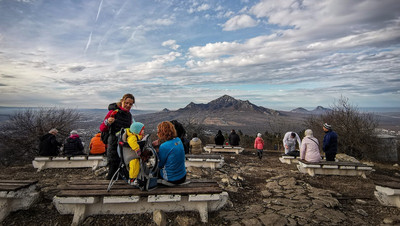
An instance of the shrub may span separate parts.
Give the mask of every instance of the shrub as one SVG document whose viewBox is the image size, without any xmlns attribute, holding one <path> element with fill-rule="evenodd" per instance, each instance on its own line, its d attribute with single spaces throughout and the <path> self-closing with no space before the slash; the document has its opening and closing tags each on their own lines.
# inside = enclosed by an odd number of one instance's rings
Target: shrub
<svg viewBox="0 0 400 226">
<path fill-rule="evenodd" d="M 9 165 L 18 162 L 23 162 L 30 161 L 39 154 L 38 146 L 40 137 L 48 132 L 50 129 L 55 128 L 59 131 L 59 135 L 57 135 L 59 141 L 62 140 L 58 137 L 66 137 L 73 128 L 74 124 L 81 116 L 77 111 L 71 109 L 55 108 L 41 108 L 37 109 L 28 109 L 16 112 L 15 114 L 10 116 L 9 120 L 3 123 L 0 127 L 0 157 L 0 165 Z"/>
<path fill-rule="evenodd" d="M 333 129 L 338 135 L 338 152 L 340 152 L 360 159 L 369 155 L 377 148 L 378 141 L 374 133 L 375 128 L 378 126 L 378 121 L 374 115 L 369 113 L 361 113 L 358 108 L 350 104 L 348 99 L 342 96 L 339 100 L 335 101 L 333 106 L 330 111 L 318 116 L 310 116 L 305 122 L 305 127 L 313 130 L 315 136 L 320 142 L 320 146 L 322 150 L 322 143 L 324 135 L 322 127 L 325 122 L 331 125 Z"/>
</svg>

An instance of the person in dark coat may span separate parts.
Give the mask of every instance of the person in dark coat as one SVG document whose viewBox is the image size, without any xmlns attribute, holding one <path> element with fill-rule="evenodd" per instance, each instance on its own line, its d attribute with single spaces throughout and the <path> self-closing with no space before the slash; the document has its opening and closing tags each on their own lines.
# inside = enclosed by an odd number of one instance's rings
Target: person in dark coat
<svg viewBox="0 0 400 226">
<path fill-rule="evenodd" d="M 53 128 L 46 134 L 41 137 L 40 136 L 39 151 L 39 155 L 42 156 L 57 156 L 59 153 L 59 147 L 63 144 L 56 140 L 56 136 L 58 132 L 58 130 L 54 128 Z"/>
<path fill-rule="evenodd" d="M 229 144 L 232 146 L 238 146 L 240 142 L 240 138 L 238 134 L 236 134 L 235 130 L 232 130 L 230 135 L 229 136 Z"/>
<path fill-rule="evenodd" d="M 185 154 L 187 154 L 189 153 L 190 139 L 189 141 L 186 137 L 186 131 L 181 123 L 176 120 L 171 120 L 173 121 L 170 121 L 174 126 L 176 130 L 177 134 L 177 138 L 178 136 L 181 140 L 183 144 L 185 152 Z"/>
<path fill-rule="evenodd" d="M 331 125 L 324 123 L 323 125 L 323 129 L 325 133 L 323 141 L 323 150 L 325 153 L 326 161 L 335 161 L 335 157 L 337 153 L 338 142 L 338 138 L 337 134 L 333 131 Z"/>
<path fill-rule="evenodd" d="M 70 156 L 85 155 L 84 151 L 83 153 L 84 148 L 81 140 L 78 135 L 76 130 L 72 130 L 69 137 L 65 140 L 64 145 L 64 150 L 63 148 L 64 155 Z"/>
<path fill-rule="evenodd" d="M 225 138 L 222 134 L 221 130 L 218 130 L 218 131 L 215 137 L 214 138 L 215 144 L 218 145 L 224 145 L 225 139 Z"/>
<path fill-rule="evenodd" d="M 110 180 L 118 169 L 120 161 L 117 151 L 118 143 L 118 138 L 115 133 L 119 132 L 122 128 L 129 128 L 132 123 L 133 118 L 130 112 L 131 108 L 135 102 L 135 97 L 131 94 L 127 93 L 121 98 L 119 102 L 110 104 L 108 107 L 109 111 L 100 126 L 100 132 L 107 132 L 109 135 L 107 141 L 107 155 L 108 165 L 109 169 L 107 174 L 106 179 Z"/>
</svg>

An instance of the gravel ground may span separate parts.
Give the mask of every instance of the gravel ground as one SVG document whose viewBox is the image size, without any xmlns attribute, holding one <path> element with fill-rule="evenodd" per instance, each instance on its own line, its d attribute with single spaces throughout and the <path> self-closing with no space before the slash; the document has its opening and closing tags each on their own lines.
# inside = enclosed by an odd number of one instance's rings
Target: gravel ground
<svg viewBox="0 0 400 226">
<path fill-rule="evenodd" d="M 257 158 L 255 150 L 246 150 L 241 154 L 224 154 L 225 164 L 223 168 L 214 171 L 209 169 L 189 169 L 189 178 L 201 177 L 216 180 L 229 194 L 229 203 L 224 208 L 217 212 L 209 213 L 209 221 L 206 225 L 349 225 L 380 225 L 384 222 L 398 222 L 400 214 L 400 208 L 382 206 L 374 196 L 374 181 L 385 179 L 388 176 L 400 178 L 400 168 L 392 163 L 374 163 L 374 170 L 367 178 L 343 176 L 311 176 L 299 173 L 295 165 L 282 164 L 278 159 L 281 153 L 274 151 L 266 151 L 263 160 Z M 0 179 L 33 179 L 38 180 L 38 187 L 41 192 L 41 198 L 30 209 L 12 212 L 0 225 L 70 225 L 72 221 L 72 215 L 60 215 L 52 204 L 52 198 L 58 192 L 57 185 L 63 185 L 72 180 L 97 180 L 104 179 L 104 175 L 98 176 L 90 169 L 47 169 L 37 172 L 31 164 L 1 168 Z M 152 214 L 138 214 L 134 215 L 111 215 L 93 216 L 86 218 L 82 225 L 155 225 L 152 219 Z M 178 225 L 186 221 L 186 225 L 200 225 L 198 212 L 179 212 L 177 213 L 166 213 L 168 225 Z M 323 193 L 325 205 L 320 205 L 317 210 L 313 193 L 316 191 Z M 333 202 L 338 202 L 330 206 L 326 205 L 326 196 Z M 270 187 L 275 183 L 277 188 Z M 298 196 L 291 196 L 294 192 Z M 315 205 L 310 205 L 312 201 Z"/>
</svg>

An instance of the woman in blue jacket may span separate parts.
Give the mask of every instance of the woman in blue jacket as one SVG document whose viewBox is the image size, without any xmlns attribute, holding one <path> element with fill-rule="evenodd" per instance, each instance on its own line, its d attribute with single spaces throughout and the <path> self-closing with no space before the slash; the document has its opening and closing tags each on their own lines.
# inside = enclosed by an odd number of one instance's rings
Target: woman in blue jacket
<svg viewBox="0 0 400 226">
<path fill-rule="evenodd" d="M 177 133 L 174 126 L 171 122 L 165 121 L 159 124 L 157 128 L 157 133 L 159 140 L 161 144 L 159 148 L 159 160 L 160 176 L 165 180 L 172 183 L 176 184 L 180 184 L 186 181 L 186 177 L 185 158 L 185 154 L 184 147 L 180 138 L 177 137 Z"/>
</svg>

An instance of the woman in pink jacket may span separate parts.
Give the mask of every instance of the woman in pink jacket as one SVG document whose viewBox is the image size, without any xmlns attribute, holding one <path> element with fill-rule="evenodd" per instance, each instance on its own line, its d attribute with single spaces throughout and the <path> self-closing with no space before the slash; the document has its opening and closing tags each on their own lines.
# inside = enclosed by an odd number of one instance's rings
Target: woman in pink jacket
<svg viewBox="0 0 400 226">
<path fill-rule="evenodd" d="M 308 162 L 318 162 L 322 159 L 321 158 L 319 147 L 319 143 L 317 139 L 313 136 L 313 132 L 310 128 L 305 131 L 305 136 L 302 141 L 300 149 L 300 159 L 304 160 Z"/>
<path fill-rule="evenodd" d="M 264 145 L 264 141 L 261 137 L 261 133 L 258 133 L 257 136 L 256 140 L 255 138 L 254 148 L 257 149 L 257 153 L 259 158 L 262 159 L 263 149 Z"/>
</svg>

